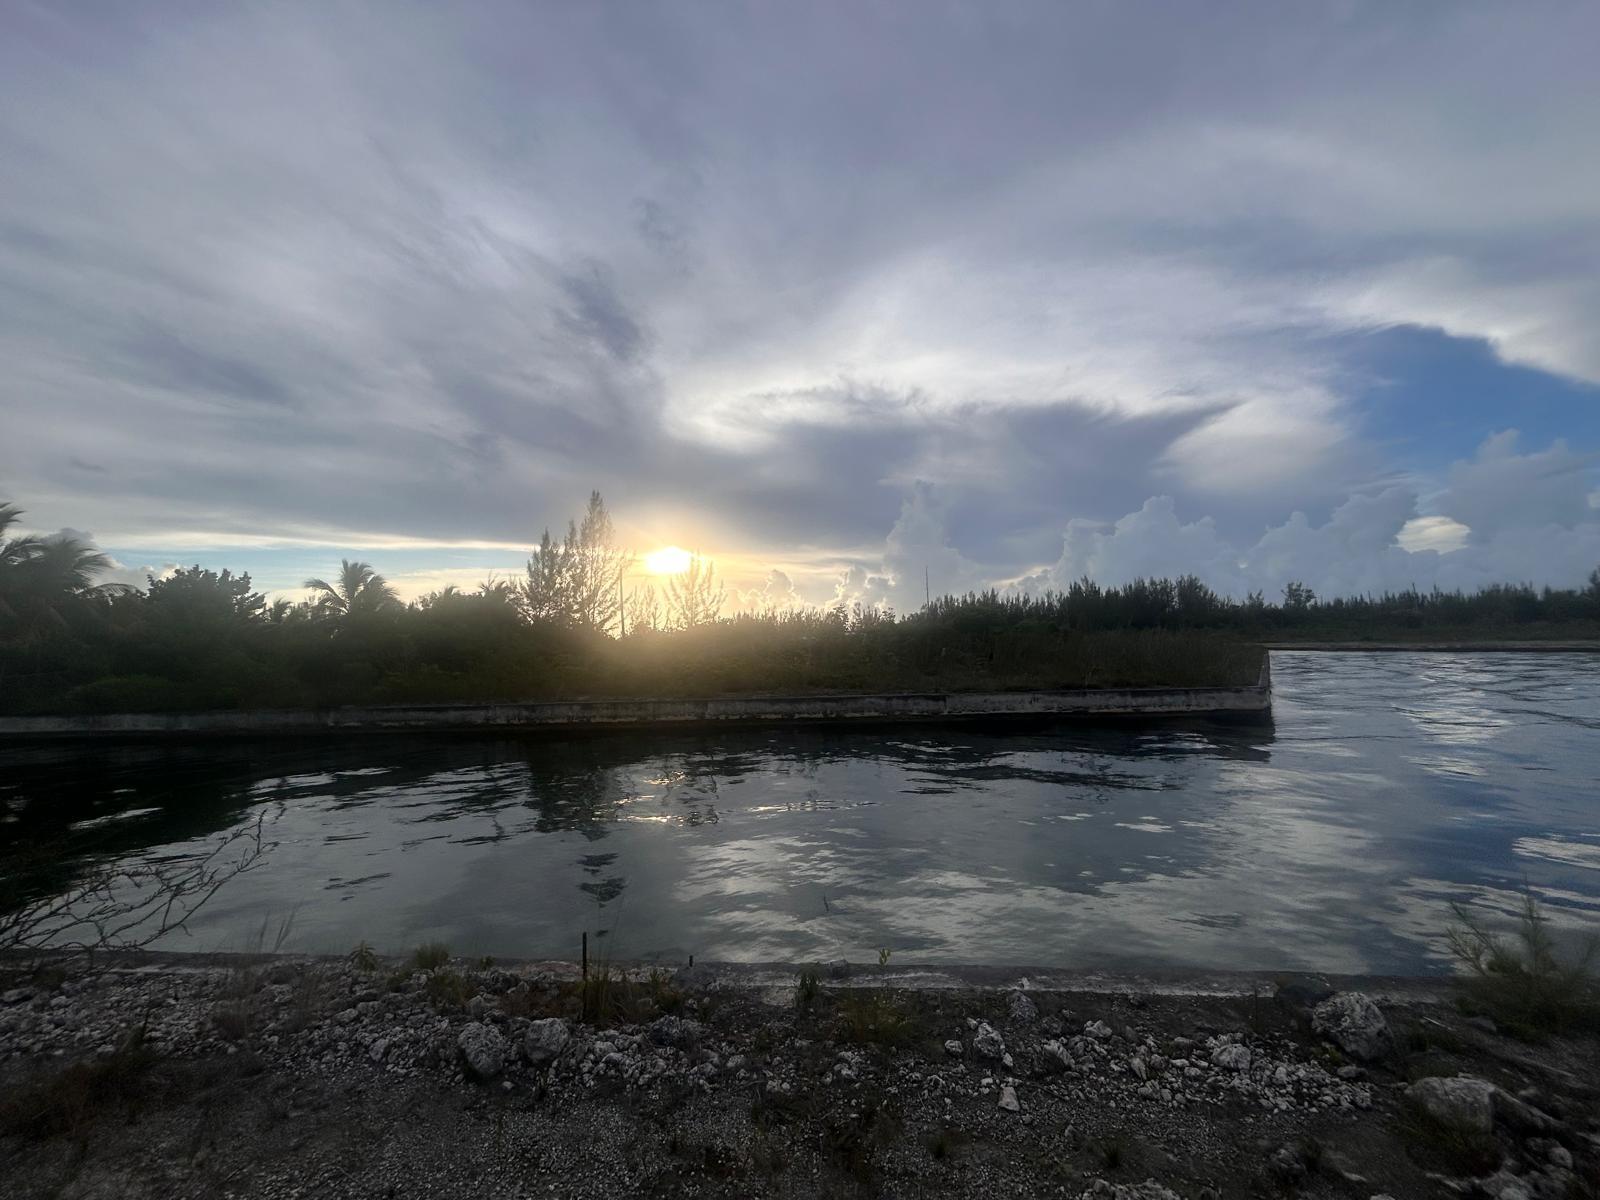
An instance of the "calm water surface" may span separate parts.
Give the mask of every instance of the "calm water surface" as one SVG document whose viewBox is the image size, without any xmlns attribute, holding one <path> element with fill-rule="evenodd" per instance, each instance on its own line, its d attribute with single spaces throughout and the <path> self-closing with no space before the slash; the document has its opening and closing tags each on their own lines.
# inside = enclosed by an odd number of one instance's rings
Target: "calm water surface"
<svg viewBox="0 0 1600 1200">
<path fill-rule="evenodd" d="M 263 816 L 272 847 L 260 864 L 222 891 L 170 948 L 248 949 L 264 923 L 293 918 L 288 948 L 341 952 L 361 940 L 393 952 L 438 939 L 459 953 L 573 957 L 582 930 L 603 931 L 622 957 L 869 961 L 885 946 L 901 961 L 1306 968 L 1420 973 L 1447 968 L 1439 938 L 1453 900 L 1510 912 L 1524 884 L 1541 896 L 1561 929 L 1600 928 L 1600 662 L 1586 655 L 1274 654 L 1274 725 L 1032 726 L 1020 731 L 960 725 L 853 729 L 789 728 L 502 738 L 394 738 L 150 747 L 49 747 L 5 751 L 0 837 L 64 838 L 79 862 L 103 856 L 143 861 L 201 853 L 229 831 Z"/>
</svg>

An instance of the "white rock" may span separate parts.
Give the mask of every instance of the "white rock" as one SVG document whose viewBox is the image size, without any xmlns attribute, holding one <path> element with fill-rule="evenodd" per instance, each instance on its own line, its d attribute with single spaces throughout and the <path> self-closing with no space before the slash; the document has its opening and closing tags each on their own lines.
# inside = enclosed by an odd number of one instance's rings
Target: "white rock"
<svg viewBox="0 0 1600 1200">
<path fill-rule="evenodd" d="M 1363 1060 L 1375 1059 L 1387 1053 L 1392 1043 L 1390 1031 L 1382 1012 L 1372 1000 L 1361 992 L 1338 993 L 1315 1007 L 1312 1014 L 1313 1032 L 1332 1041 L 1348 1054 Z"/>
<path fill-rule="evenodd" d="M 1020 1112 L 1020 1106 L 1014 1086 L 1005 1085 L 1001 1087 L 997 1104 L 1000 1109 L 1011 1112 Z"/>
<path fill-rule="evenodd" d="M 457 1046 L 470 1073 L 480 1079 L 491 1079 L 503 1072 L 508 1046 L 506 1040 L 498 1031 L 480 1022 L 471 1022 L 463 1028 L 457 1039 Z"/>
<path fill-rule="evenodd" d="M 1457 1129 L 1486 1134 L 1493 1129 L 1495 1085 L 1484 1080 L 1466 1076 L 1452 1078 L 1428 1077 L 1411 1084 L 1406 1090 L 1406 1097 L 1425 1113 L 1441 1123 Z"/>
<path fill-rule="evenodd" d="M 949 1039 L 944 1044 L 944 1048 L 947 1054 L 953 1057 L 961 1057 L 964 1053 L 964 1047 L 962 1043 L 959 1039 Z"/>
<path fill-rule="evenodd" d="M 999 1060 L 1005 1052 L 1004 1040 L 997 1030 L 985 1022 L 980 1022 L 973 1035 L 974 1050 L 983 1057 Z"/>
<path fill-rule="evenodd" d="M 1096 1020 L 1085 1024 L 1084 1029 L 1085 1034 L 1098 1040 L 1107 1040 L 1113 1035 L 1113 1031 L 1105 1022 Z"/>
<path fill-rule="evenodd" d="M 1236 1071 L 1244 1071 L 1249 1068 L 1251 1057 L 1249 1049 L 1241 1045 L 1229 1043 L 1219 1047 L 1211 1053 L 1211 1062 L 1217 1066 Z"/>
<path fill-rule="evenodd" d="M 688 1049 L 693 1047 L 700 1040 L 704 1033 L 704 1027 L 695 1021 L 668 1015 L 659 1018 L 648 1027 L 648 1034 L 651 1041 L 658 1045 Z"/>
<path fill-rule="evenodd" d="M 564 1021 L 559 1018 L 548 1018 L 529 1022 L 523 1040 L 523 1054 L 527 1061 L 534 1066 L 544 1065 L 558 1057 L 570 1042 L 571 1035 Z"/>
</svg>

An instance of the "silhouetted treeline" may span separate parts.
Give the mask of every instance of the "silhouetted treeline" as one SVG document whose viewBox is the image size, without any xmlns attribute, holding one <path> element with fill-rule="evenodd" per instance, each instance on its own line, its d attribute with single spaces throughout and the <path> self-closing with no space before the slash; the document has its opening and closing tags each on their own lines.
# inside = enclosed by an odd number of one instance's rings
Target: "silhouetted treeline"
<svg viewBox="0 0 1600 1200">
<path fill-rule="evenodd" d="M 1040 596 L 985 594 L 935 600 L 926 612 L 968 622 L 986 619 L 999 623 L 1040 622 L 1057 628 L 1083 631 L 1115 629 L 1226 629 L 1250 636 L 1293 636 L 1306 633 L 1374 640 L 1409 634 L 1495 631 L 1519 637 L 1554 631 L 1538 627 L 1585 626 L 1568 632 L 1591 637 L 1600 632 L 1600 570 L 1595 569 L 1585 589 L 1536 589 L 1530 585 L 1496 584 L 1477 592 L 1404 590 L 1377 595 L 1321 600 L 1307 585 L 1291 581 L 1275 603 L 1256 591 L 1240 602 L 1220 595 L 1193 575 L 1173 579 L 1139 579 L 1121 587 L 1102 587 L 1088 578 Z"/>
<path fill-rule="evenodd" d="M 939 599 L 905 616 L 860 606 L 719 616 L 723 596 L 707 564 L 681 577 L 665 608 L 628 595 L 628 625 L 612 596 L 623 570 L 597 495 L 583 527 L 575 523 L 565 544 L 546 540 L 529 565 L 528 580 L 488 582 L 472 593 L 448 588 L 407 604 L 366 564 L 346 561 L 335 579 L 307 581 L 312 600 L 268 602 L 247 576 L 193 566 L 149 583 L 148 591 L 94 584 L 106 563 L 89 548 L 61 540 L 0 539 L 0 712 L 127 711 L 738 692 L 1228 684 L 1254 681 L 1261 656 L 1251 643 L 1261 639 L 1600 636 L 1600 572 L 1583 591 L 1499 586 L 1475 594 L 1410 592 L 1324 602 L 1296 583 L 1277 601 L 1224 599 L 1193 577 L 1101 588 L 1088 580 L 1040 597 L 988 593 Z M 0 504 L 0 535 L 18 511 Z"/>
</svg>

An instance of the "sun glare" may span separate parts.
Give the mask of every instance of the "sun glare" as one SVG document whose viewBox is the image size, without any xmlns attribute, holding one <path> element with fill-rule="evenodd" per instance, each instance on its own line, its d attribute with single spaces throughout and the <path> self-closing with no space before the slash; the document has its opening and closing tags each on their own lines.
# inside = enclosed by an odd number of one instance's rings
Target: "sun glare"
<svg viewBox="0 0 1600 1200">
<path fill-rule="evenodd" d="M 675 546 L 668 546 L 647 554 L 644 559 L 646 567 L 650 572 L 658 574 L 675 574 L 684 572 L 689 568 L 691 560 L 690 552 Z"/>
</svg>

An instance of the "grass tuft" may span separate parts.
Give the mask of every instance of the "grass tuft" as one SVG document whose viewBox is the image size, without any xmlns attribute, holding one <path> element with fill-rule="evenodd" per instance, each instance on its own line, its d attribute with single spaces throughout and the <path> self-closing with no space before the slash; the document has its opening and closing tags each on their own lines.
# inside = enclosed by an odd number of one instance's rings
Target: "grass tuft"
<svg viewBox="0 0 1600 1200">
<path fill-rule="evenodd" d="M 133 1109 L 147 1091 L 149 1074 L 159 1057 L 146 1043 L 144 1029 L 140 1026 L 109 1056 L 67 1066 L 64 1070 L 20 1088 L 0 1100 L 0 1132 L 36 1141 L 62 1134 L 80 1136 L 95 1118 L 114 1107 Z"/>
<path fill-rule="evenodd" d="M 887 989 L 848 989 L 838 994 L 836 1010 L 839 1022 L 839 1036 L 852 1043 L 891 1046 L 905 1045 L 916 1036 L 919 1026 L 907 1006 Z"/>
</svg>

